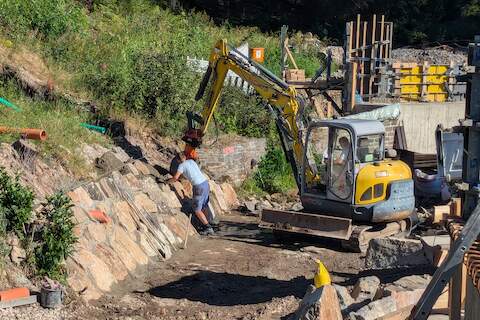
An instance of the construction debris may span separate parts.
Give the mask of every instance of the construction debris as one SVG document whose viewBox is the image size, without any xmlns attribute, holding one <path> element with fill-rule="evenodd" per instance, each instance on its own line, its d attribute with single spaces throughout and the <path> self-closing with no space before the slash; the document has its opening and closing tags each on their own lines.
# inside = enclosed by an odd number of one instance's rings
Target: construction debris
<svg viewBox="0 0 480 320">
<path fill-rule="evenodd" d="M 444 64 L 449 65 L 452 61 L 456 64 L 463 64 L 467 62 L 467 56 L 466 52 L 454 49 L 446 46 L 442 46 L 441 48 L 413 49 L 415 48 L 400 48 L 392 50 L 392 60 L 400 62 L 422 62 L 426 61 L 432 64 Z"/>
</svg>

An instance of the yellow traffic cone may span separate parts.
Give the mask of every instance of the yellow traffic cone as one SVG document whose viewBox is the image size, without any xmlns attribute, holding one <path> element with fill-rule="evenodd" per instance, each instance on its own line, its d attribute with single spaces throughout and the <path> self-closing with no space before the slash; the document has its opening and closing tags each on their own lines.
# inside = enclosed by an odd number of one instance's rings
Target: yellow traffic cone
<svg viewBox="0 0 480 320">
<path fill-rule="evenodd" d="M 327 285 L 331 284 L 331 279 L 329 273 L 324 265 L 320 260 L 316 260 L 316 262 L 318 266 L 317 271 L 314 277 L 314 284 L 316 288 L 319 288 L 325 285 Z"/>
</svg>

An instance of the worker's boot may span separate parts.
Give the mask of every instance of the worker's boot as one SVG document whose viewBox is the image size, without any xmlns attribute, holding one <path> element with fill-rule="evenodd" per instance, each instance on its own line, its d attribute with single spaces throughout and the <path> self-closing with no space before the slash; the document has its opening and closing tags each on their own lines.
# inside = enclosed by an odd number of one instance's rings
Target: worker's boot
<svg viewBox="0 0 480 320">
<path fill-rule="evenodd" d="M 208 225 L 203 226 L 203 229 L 199 231 L 199 234 L 205 236 L 214 235 L 215 233 L 211 225 L 210 224 L 206 224 Z"/>
</svg>

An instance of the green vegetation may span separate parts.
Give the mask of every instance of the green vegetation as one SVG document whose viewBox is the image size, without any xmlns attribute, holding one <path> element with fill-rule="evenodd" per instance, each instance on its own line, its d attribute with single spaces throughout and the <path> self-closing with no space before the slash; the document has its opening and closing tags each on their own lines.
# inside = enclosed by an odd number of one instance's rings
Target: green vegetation
<svg viewBox="0 0 480 320">
<path fill-rule="evenodd" d="M 45 217 L 47 221 L 41 232 L 41 245 L 36 248 L 35 259 L 39 275 L 46 275 L 53 279 L 60 280 L 64 280 L 66 271 L 63 267 L 64 260 L 72 254 L 74 246 L 77 240 L 73 232 L 74 225 L 73 218 L 72 204 L 70 198 L 62 193 L 57 193 L 47 199 L 44 209 L 42 213 Z"/>
<path fill-rule="evenodd" d="M 244 182 L 242 188 L 245 192 L 260 195 L 266 192 L 271 194 L 276 193 L 283 193 L 296 187 L 296 185 L 290 164 L 286 161 L 282 148 L 275 145 L 270 145 L 265 156 L 260 161 L 257 169 L 251 177 Z"/>
<path fill-rule="evenodd" d="M 279 60 L 278 35 L 261 33 L 258 29 L 249 27 L 232 27 L 226 23 L 217 27 L 206 14 L 191 12 L 180 12 L 176 14 L 165 8 L 163 1 L 138 0 L 134 1 L 106 0 L 95 1 L 90 13 L 78 0 L 40 0 L 31 2 L 20 0 L 6 0 L 0 4 L 0 32 L 15 44 L 22 43 L 41 51 L 50 63 L 70 74 L 69 80 L 63 80 L 62 86 L 85 97 L 95 100 L 107 115 L 118 109 L 125 110 L 147 118 L 161 135 L 178 135 L 185 124 L 185 111 L 202 108 L 200 103 L 195 104 L 194 97 L 201 76 L 186 64 L 187 57 L 207 59 L 214 44 L 219 38 L 227 38 L 230 44 L 238 45 L 247 40 L 251 47 L 260 46 L 266 49 L 266 67 L 279 75 Z M 251 122 L 239 117 L 238 106 L 244 106 L 255 115 L 265 119 L 262 109 L 255 98 L 247 97 L 240 90 L 226 90 L 229 99 L 222 99 L 221 108 L 222 112 L 221 121 L 228 132 L 259 135 L 252 127 Z M 321 62 L 315 52 L 300 52 L 295 54 L 300 64 L 306 68 L 307 75 L 313 75 Z"/>
<path fill-rule="evenodd" d="M 70 198 L 62 193 L 57 193 L 47 198 L 40 215 L 35 218 L 33 214 L 33 201 L 35 197 L 34 192 L 20 183 L 18 175 L 13 178 L 8 175 L 4 168 L 0 167 L 0 256 L 5 256 L 8 252 L 8 247 L 4 241 L 8 232 L 14 232 L 21 241 L 22 246 L 26 249 L 27 255 L 25 265 L 33 275 L 46 275 L 53 279 L 60 280 L 65 280 L 65 271 L 63 267 L 63 262 L 72 252 L 77 239 L 72 231 L 74 227 L 72 206 Z"/>
<path fill-rule="evenodd" d="M 227 23 L 217 25 L 204 13 L 181 11 L 174 13 L 168 9 L 164 1 L 136 0 L 125 1 L 115 0 L 98 0 L 89 7 L 88 2 L 72 0 L 39 0 L 35 1 L 7 0 L 0 4 L 0 42 L 16 50 L 24 47 L 41 55 L 47 62 L 54 74 L 55 85 L 85 99 L 93 100 L 105 116 L 129 115 L 141 119 L 160 134 L 179 136 L 185 125 L 185 111 L 194 109 L 201 110 L 203 101 L 195 102 L 194 97 L 202 75 L 187 65 L 187 56 L 207 60 L 213 46 L 218 39 L 225 38 L 230 44 L 237 45 L 247 41 L 251 47 L 265 47 L 265 66 L 276 74 L 280 74 L 280 54 L 278 34 L 266 34 L 253 27 L 233 27 Z M 108 143 L 102 136 L 79 126 L 80 122 L 89 122 L 89 114 L 64 101 L 43 101 L 25 96 L 14 81 L 3 78 L 0 82 L 0 88 L 3 96 L 22 108 L 23 112 L 1 109 L 0 124 L 18 127 L 35 127 L 45 129 L 49 136 L 47 141 L 37 145 L 43 154 L 59 159 L 68 166 L 78 175 L 85 171 L 82 161 L 75 151 L 80 143 Z M 273 128 L 271 118 L 260 99 L 254 95 L 247 95 L 240 89 L 228 86 L 224 89 L 212 128 L 224 132 L 256 137 L 272 136 Z M 272 149 L 262 164 L 254 179 L 256 186 L 271 193 L 288 188 L 292 181 L 284 156 Z M 300 67 L 305 68 L 307 76 L 313 76 L 323 62 L 322 56 L 316 50 L 299 49 L 292 52 Z M 16 136 L 2 135 L 1 140 L 11 142 Z M 301 39 L 301 34 L 296 33 L 295 38 Z"/>
<path fill-rule="evenodd" d="M 39 99 L 31 98 L 25 95 L 13 80 L 0 80 L 1 96 L 6 98 L 22 109 L 20 113 L 0 105 L 0 124 L 11 127 L 30 128 L 40 128 L 45 130 L 48 136 L 47 140 L 37 144 L 37 148 L 44 156 L 53 157 L 61 162 L 78 175 L 82 176 L 87 174 L 86 167 L 82 157 L 75 150 L 81 143 L 85 143 L 89 144 L 93 143 L 106 144 L 106 139 L 101 134 L 95 133 L 80 126 L 80 122 L 88 122 L 90 115 L 82 110 L 75 109 L 76 107 L 64 101 L 44 101 Z M 0 137 L 1 142 L 11 142 L 19 138 L 19 134 L 4 135 L 3 133 Z"/>
<path fill-rule="evenodd" d="M 34 193 L 28 188 L 21 185 L 19 181 L 19 177 L 11 178 L 4 169 L 0 167 L 0 215 L 2 219 L 5 219 L 5 230 L 8 232 L 14 232 L 21 239 L 25 239 L 26 233 L 25 224 L 31 221 L 33 207 Z"/>
</svg>

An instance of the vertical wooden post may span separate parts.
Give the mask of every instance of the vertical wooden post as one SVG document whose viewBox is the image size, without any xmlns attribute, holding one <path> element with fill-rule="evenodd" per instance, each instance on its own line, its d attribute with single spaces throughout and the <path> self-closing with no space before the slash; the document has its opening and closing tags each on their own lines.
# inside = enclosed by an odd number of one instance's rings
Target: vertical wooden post
<svg viewBox="0 0 480 320">
<path fill-rule="evenodd" d="M 390 56 L 392 51 L 393 41 L 393 22 L 390 23 L 390 28 L 389 32 L 390 31 L 389 40 L 390 44 L 389 42 L 389 58 Z"/>
<path fill-rule="evenodd" d="M 362 45 L 362 54 L 361 67 L 360 74 L 361 72 L 360 85 L 360 93 L 362 96 L 363 99 L 364 87 L 365 67 L 365 53 L 366 39 L 368 22 L 364 20 L 363 25 L 363 30 Z"/>
<path fill-rule="evenodd" d="M 465 300 L 466 294 L 466 281 L 467 276 L 466 267 L 464 263 L 458 266 L 453 275 L 450 281 L 449 288 L 449 297 L 448 301 L 449 317 L 450 320 L 461 320 L 462 318 L 461 314 L 462 306 Z"/>
<path fill-rule="evenodd" d="M 360 14 L 357 14 L 356 31 L 356 45 L 355 43 L 356 55 L 354 56 L 359 57 L 360 52 L 359 54 L 360 38 Z"/>
<path fill-rule="evenodd" d="M 385 46 L 385 59 L 389 59 L 390 57 L 390 24 L 387 24 L 386 27 L 385 41 L 386 39 L 389 43 L 388 42 Z"/>
<path fill-rule="evenodd" d="M 349 40 L 348 55 L 347 57 L 348 59 L 349 62 L 352 55 L 353 37 L 353 22 L 352 20 L 349 24 Z"/>
<path fill-rule="evenodd" d="M 353 110 L 355 106 L 356 91 L 357 75 L 357 64 L 356 62 L 352 62 L 351 65 L 352 74 L 351 81 L 351 92 L 350 101 L 351 101 L 350 105 L 350 109 L 349 111 Z"/>
<path fill-rule="evenodd" d="M 376 64 L 376 26 L 377 22 L 376 20 L 376 16 L 374 13 L 373 18 L 372 27 L 371 48 L 370 67 L 369 84 L 369 88 L 368 92 L 369 102 L 371 99 L 372 90 L 372 86 L 374 79 L 375 70 Z"/>
<path fill-rule="evenodd" d="M 383 14 L 381 17 L 380 40 L 379 45 L 379 52 L 380 56 L 378 57 L 381 59 L 383 58 L 384 38 L 385 17 Z M 382 63 L 382 59 L 381 61 L 380 59 L 380 63 Z"/>
</svg>

